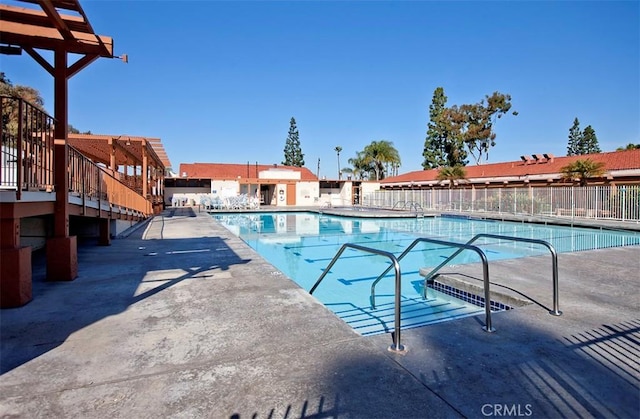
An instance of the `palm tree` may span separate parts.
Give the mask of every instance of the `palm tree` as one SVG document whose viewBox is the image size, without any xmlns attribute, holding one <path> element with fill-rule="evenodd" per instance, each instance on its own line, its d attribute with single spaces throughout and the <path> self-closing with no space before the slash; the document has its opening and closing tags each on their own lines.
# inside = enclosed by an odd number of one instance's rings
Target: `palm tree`
<svg viewBox="0 0 640 419">
<path fill-rule="evenodd" d="M 370 167 L 369 163 L 366 161 L 365 156 L 363 151 L 357 152 L 356 157 L 348 159 L 348 163 L 353 166 L 353 171 L 352 171 L 355 175 L 356 179 L 363 180 L 366 173 L 369 173 Z"/>
<path fill-rule="evenodd" d="M 340 167 L 340 160 L 339 158 L 341 150 L 342 152 L 342 147 L 338 146 L 336 146 L 334 150 L 335 150 L 337 154 L 338 168 L 338 180 L 342 179 L 341 178 L 341 174 L 342 174 Z"/>
<path fill-rule="evenodd" d="M 400 159 L 398 151 L 394 147 L 392 142 L 384 140 L 372 141 L 372 143 L 366 146 L 364 150 L 364 154 L 365 162 L 368 163 L 375 173 L 376 176 L 376 180 L 382 180 L 385 176 L 385 166 L 388 164 L 395 164 L 400 165 Z"/>
<path fill-rule="evenodd" d="M 351 175 L 355 172 L 354 171 L 352 168 L 347 167 L 343 168 L 342 169 L 342 173 L 345 173 L 349 175 L 347 176 L 348 178 L 350 173 Z"/>
<path fill-rule="evenodd" d="M 460 181 L 466 179 L 466 171 L 464 167 L 460 165 L 453 166 L 449 166 L 441 167 L 439 170 L 436 178 L 442 182 L 440 183 L 448 182 L 449 189 L 451 189 L 455 183 L 456 184 Z"/>
<path fill-rule="evenodd" d="M 596 162 L 588 158 L 586 159 L 579 159 L 564 166 L 560 169 L 564 179 L 572 181 L 577 179 L 580 185 L 581 186 L 586 186 L 589 178 L 598 177 L 602 176 L 606 172 L 604 163 L 600 162 Z"/>
</svg>

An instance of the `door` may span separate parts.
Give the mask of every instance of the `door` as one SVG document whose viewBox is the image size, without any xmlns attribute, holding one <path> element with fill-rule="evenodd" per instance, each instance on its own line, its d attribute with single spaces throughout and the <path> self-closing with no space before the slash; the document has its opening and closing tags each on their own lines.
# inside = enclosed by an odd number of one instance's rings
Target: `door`
<svg viewBox="0 0 640 419">
<path fill-rule="evenodd" d="M 295 206 L 296 204 L 296 184 L 287 184 L 287 188 L 286 201 L 287 206 Z"/>
<path fill-rule="evenodd" d="M 360 186 L 354 184 L 352 188 L 352 205 L 359 205 L 360 203 Z"/>
</svg>

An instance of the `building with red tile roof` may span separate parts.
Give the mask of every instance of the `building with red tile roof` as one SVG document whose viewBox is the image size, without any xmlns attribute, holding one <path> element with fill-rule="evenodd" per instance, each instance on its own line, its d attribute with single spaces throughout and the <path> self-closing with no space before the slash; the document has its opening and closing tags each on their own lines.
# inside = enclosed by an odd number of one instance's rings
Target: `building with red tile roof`
<svg viewBox="0 0 640 419">
<path fill-rule="evenodd" d="M 297 167 L 280 165 L 244 164 L 210 163 L 181 163 L 179 175 L 182 177 L 193 178 L 204 178 L 222 180 L 234 180 L 239 178 L 245 180 L 254 180 L 260 178 L 260 172 L 268 172 L 275 176 L 279 173 L 283 174 L 283 179 L 290 179 L 291 172 L 299 173 L 299 180 L 308 181 L 319 180 L 310 170 L 304 167 Z"/>
<path fill-rule="evenodd" d="M 261 204 L 280 206 L 298 206 L 317 205 L 320 194 L 318 179 L 308 168 L 279 165 L 211 163 L 180 163 L 179 177 L 165 179 L 166 195 L 165 202 L 175 206 L 176 199 L 182 202 L 197 203 L 202 195 L 224 198 L 228 198 L 243 195 L 258 199 Z"/>
<path fill-rule="evenodd" d="M 461 187 L 505 187 L 540 186 L 569 186 L 576 183 L 563 178 L 562 168 L 580 159 L 589 159 L 595 162 L 603 163 L 605 172 L 603 176 L 589 179 L 589 185 L 606 184 L 640 183 L 640 149 L 573 156 L 556 157 L 550 154 L 537 154 L 530 156 L 523 156 L 517 161 L 479 165 L 465 166 L 466 174 L 465 180 L 459 183 Z M 448 187 L 448 182 L 437 179 L 439 169 L 430 169 L 410 172 L 381 180 L 381 189 L 406 189 L 430 187 Z"/>
</svg>

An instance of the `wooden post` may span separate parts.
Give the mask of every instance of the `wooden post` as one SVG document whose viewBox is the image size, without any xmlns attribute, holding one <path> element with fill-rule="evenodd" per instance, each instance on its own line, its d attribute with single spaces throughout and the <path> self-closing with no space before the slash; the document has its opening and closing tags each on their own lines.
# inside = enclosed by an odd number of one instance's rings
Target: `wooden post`
<svg viewBox="0 0 640 419">
<path fill-rule="evenodd" d="M 69 159 L 67 145 L 68 117 L 68 82 L 67 53 L 63 50 L 55 50 L 54 55 L 54 113 L 55 123 L 54 136 L 56 140 L 55 146 L 54 175 L 56 190 L 56 197 L 54 217 L 54 237 L 48 240 L 46 244 L 47 268 L 47 279 L 66 281 L 76 279 L 78 270 L 77 257 L 77 244 L 76 237 L 69 237 L 69 217 L 68 200 L 69 194 L 68 163 Z"/>
</svg>

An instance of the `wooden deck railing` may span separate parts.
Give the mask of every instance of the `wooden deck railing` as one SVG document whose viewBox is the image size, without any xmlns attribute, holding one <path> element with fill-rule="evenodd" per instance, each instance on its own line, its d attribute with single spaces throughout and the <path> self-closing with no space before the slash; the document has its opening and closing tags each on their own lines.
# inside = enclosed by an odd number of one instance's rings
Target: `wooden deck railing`
<svg viewBox="0 0 640 419">
<path fill-rule="evenodd" d="M 20 98 L 5 96 L 0 96 L 0 103 L 2 122 L 0 126 L 1 147 L 0 158 L 0 189 L 16 190 L 16 199 L 20 200 L 23 191 L 52 191 L 54 187 L 54 137 L 53 133 L 54 119 L 41 110 Z"/>
<path fill-rule="evenodd" d="M 20 98 L 0 96 L 1 119 L 0 130 L 1 145 L 0 160 L 0 190 L 16 191 L 16 200 L 21 201 L 23 191 L 56 191 L 54 179 L 54 118 Z M 147 216 L 153 214 L 152 203 L 136 191 L 119 180 L 123 176 L 95 163 L 71 146 L 66 145 L 69 153 L 68 174 L 70 196 L 80 197 L 84 202 L 93 201 L 100 206 L 108 203 L 110 208 L 117 208 L 122 211 L 136 212 L 141 215 Z"/>
<path fill-rule="evenodd" d="M 114 177 L 108 169 L 99 166 L 71 146 L 67 146 L 69 149 L 69 177 L 70 193 L 84 198 L 100 202 L 105 201 L 114 206 L 129 210 L 136 211 L 145 215 L 150 215 L 152 211 L 151 203 L 141 195 Z"/>
</svg>

